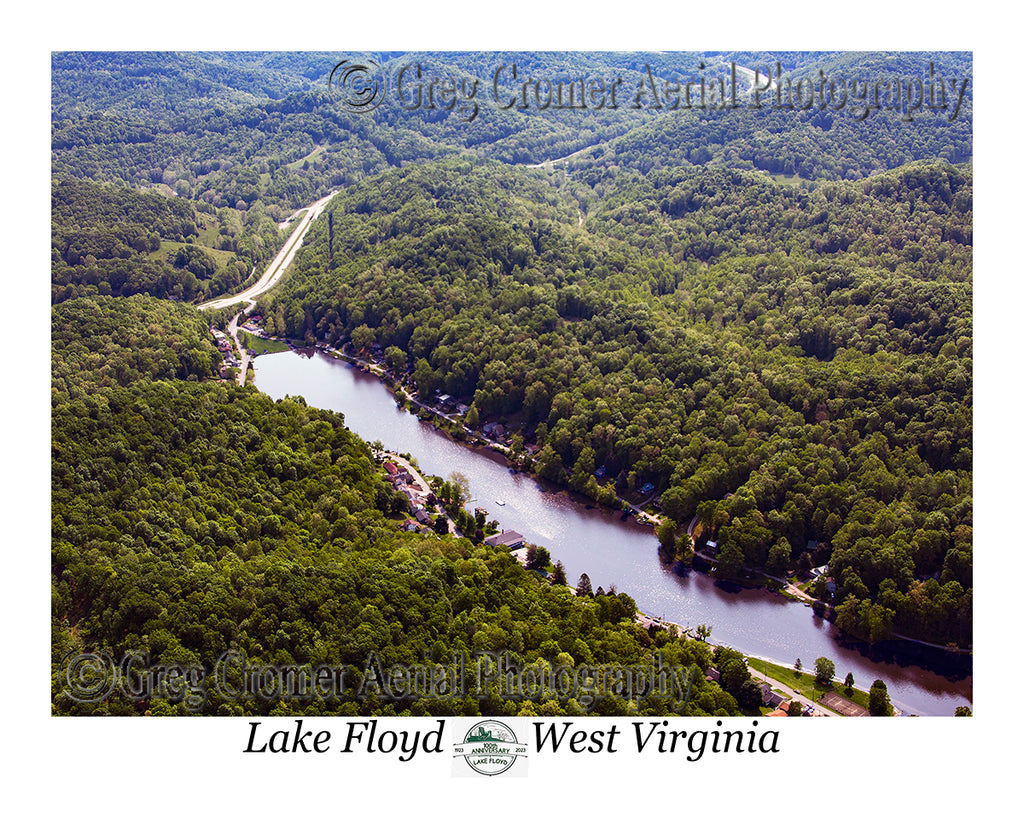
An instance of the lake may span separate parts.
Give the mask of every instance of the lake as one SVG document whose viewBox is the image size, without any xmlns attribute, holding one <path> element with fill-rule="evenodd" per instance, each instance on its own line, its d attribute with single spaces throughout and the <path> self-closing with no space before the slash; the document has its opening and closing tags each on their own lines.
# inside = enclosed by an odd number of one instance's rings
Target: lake
<svg viewBox="0 0 1024 819">
<path fill-rule="evenodd" d="M 841 632 L 802 604 L 764 590 L 728 589 L 700 572 L 677 573 L 660 562 L 653 530 L 610 510 L 589 506 L 556 487 L 546 486 L 526 474 L 511 472 L 501 455 L 457 444 L 437 429 L 396 406 L 395 399 L 378 378 L 321 352 L 299 351 L 258 356 L 255 361 L 255 385 L 272 399 L 302 395 L 309 405 L 342 413 L 349 428 L 368 442 L 379 441 L 389 450 L 412 454 L 423 472 L 447 478 L 454 470 L 467 476 L 472 497 L 467 508 L 482 507 L 506 529 L 514 529 L 564 563 L 570 584 L 587 572 L 594 589 L 613 587 L 632 596 L 642 611 L 688 628 L 704 623 L 712 627 L 711 642 L 727 644 L 746 654 L 790 665 L 799 657 L 805 669 L 812 669 L 816 658 L 824 655 L 834 660 L 838 681 L 851 671 L 858 687 L 866 690 L 875 678 L 885 681 L 893 704 L 905 713 L 951 716 L 958 705 L 970 705 L 973 696 L 970 658 L 952 658 L 944 651 L 895 640 L 869 649 L 843 640 Z"/>
</svg>

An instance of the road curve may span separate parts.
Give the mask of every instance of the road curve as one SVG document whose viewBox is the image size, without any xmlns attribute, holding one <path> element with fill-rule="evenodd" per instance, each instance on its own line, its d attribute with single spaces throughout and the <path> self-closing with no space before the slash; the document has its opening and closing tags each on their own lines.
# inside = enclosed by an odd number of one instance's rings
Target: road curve
<svg viewBox="0 0 1024 819">
<path fill-rule="evenodd" d="M 292 261 L 314 219 L 322 212 L 326 205 L 337 192 L 335 191 L 311 205 L 297 227 L 257 282 L 241 293 L 217 299 L 200 305 L 199 309 L 220 309 L 246 302 L 253 303 L 256 298 L 275 286 Z"/>
</svg>

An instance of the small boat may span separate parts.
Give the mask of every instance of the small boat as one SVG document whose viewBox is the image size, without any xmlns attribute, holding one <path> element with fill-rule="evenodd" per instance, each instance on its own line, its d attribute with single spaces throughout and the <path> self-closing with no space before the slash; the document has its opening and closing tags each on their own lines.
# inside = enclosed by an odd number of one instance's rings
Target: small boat
<svg viewBox="0 0 1024 819">
<path fill-rule="evenodd" d="M 505 501 L 501 500 L 496 500 L 495 503 L 500 506 L 505 506 Z"/>
</svg>

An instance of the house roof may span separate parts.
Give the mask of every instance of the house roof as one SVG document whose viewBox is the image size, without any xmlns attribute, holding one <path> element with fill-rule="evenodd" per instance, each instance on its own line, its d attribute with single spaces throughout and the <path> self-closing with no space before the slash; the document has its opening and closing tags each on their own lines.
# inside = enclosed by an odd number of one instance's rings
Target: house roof
<svg viewBox="0 0 1024 819">
<path fill-rule="evenodd" d="M 525 537 L 521 534 L 514 530 L 507 530 L 498 535 L 494 535 L 484 540 L 487 545 L 494 546 L 511 546 L 520 545 L 525 542 Z"/>
</svg>

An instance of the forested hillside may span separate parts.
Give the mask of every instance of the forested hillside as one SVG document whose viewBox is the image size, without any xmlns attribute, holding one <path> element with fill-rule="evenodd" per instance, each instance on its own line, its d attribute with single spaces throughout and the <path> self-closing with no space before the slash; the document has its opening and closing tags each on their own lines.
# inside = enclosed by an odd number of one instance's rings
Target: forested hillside
<svg viewBox="0 0 1024 819">
<path fill-rule="evenodd" d="M 370 114 L 348 113 L 325 82 L 336 61 L 329 55 L 147 55 L 135 62 L 127 55 L 54 55 L 55 101 L 52 124 L 55 178 L 78 177 L 137 186 L 161 185 L 216 207 L 245 209 L 260 201 L 275 220 L 339 187 L 392 167 L 469 152 L 511 164 L 534 164 L 590 148 L 568 166 L 597 193 L 622 169 L 648 170 L 706 164 L 794 175 L 805 180 L 855 179 L 921 159 L 940 158 L 959 163 L 972 156 L 972 111 L 970 95 L 952 122 L 955 95 L 947 99 L 948 111 L 926 111 L 906 122 L 899 112 L 882 108 L 863 117 L 853 104 L 793 111 L 770 102 L 754 110 L 738 91 L 739 108 L 672 110 L 644 86 L 655 76 L 655 86 L 729 78 L 732 55 L 770 69 L 769 55 L 496 53 L 466 54 L 415 52 L 375 56 L 387 78 L 390 97 Z M 930 64 L 941 78 L 970 74 L 970 56 L 907 53 L 880 60 L 868 55 L 795 59 L 785 67 L 795 78 L 816 68 L 843 82 L 887 80 L 928 73 Z M 600 102 L 585 107 L 545 104 L 542 88 L 601 87 Z M 432 100 L 431 84 L 450 79 L 457 90 L 444 104 Z M 80 88 L 73 106 L 56 90 L 66 81 Z M 618 91 L 614 106 L 608 88 Z M 117 70 L 126 59 L 133 68 Z"/>
<path fill-rule="evenodd" d="M 585 706 L 568 697 L 358 698 L 206 700 L 196 709 L 172 696 L 78 704 L 59 692 L 56 669 L 70 653 L 146 651 L 152 663 L 210 666 L 227 650 L 243 652 L 253 663 L 343 665 L 353 682 L 374 652 L 384 665 L 506 649 L 519 666 L 646 663 L 660 649 L 665 662 L 705 670 L 715 661 L 709 645 L 637 626 L 630 590 L 580 597 L 521 568 L 508 553 L 463 539 L 402 531 L 407 509 L 368 448 L 335 414 L 214 380 L 222 360 L 208 327 L 231 316 L 198 312 L 195 305 L 251 283 L 285 243 L 296 211 L 337 190 L 282 281 L 260 299 L 256 310 L 269 334 L 342 347 L 385 362 L 389 378 L 426 398 L 439 390 L 469 407 L 463 418 L 473 430 L 501 421 L 516 465 L 598 504 L 641 503 L 668 521 L 669 541 L 691 529 L 716 579 L 746 582 L 759 573 L 808 581 L 811 567 L 829 567 L 808 589 L 847 635 L 874 643 L 896 635 L 967 648 L 973 641 L 973 114 L 970 53 L 448 53 L 423 51 L 354 55 L 53 53 L 51 118 L 52 572 L 54 713 L 363 714 L 577 714 Z M 729 76 L 733 62 L 751 68 L 782 66 L 785 82 L 942 77 L 950 106 L 930 111 L 749 105 L 672 110 L 668 89 Z M 327 78 L 342 56 L 377 64 L 388 84 L 387 101 L 371 112 L 349 112 Z M 759 693 L 743 673 L 721 688 L 697 673 L 689 714 L 757 713 Z M 588 105 L 544 105 L 544 89 L 571 97 Z M 667 702 L 649 697 L 637 712 L 666 714 Z M 628 713 L 628 703 L 611 696 L 601 713 Z"/>
<path fill-rule="evenodd" d="M 712 653 L 705 644 L 646 631 L 634 623 L 635 605 L 625 593 L 576 598 L 565 586 L 552 587 L 521 567 L 509 553 L 448 536 L 443 538 L 399 531 L 398 498 L 364 443 L 345 429 L 341 415 L 309 408 L 299 399 L 276 402 L 248 388 L 181 380 L 209 375 L 183 362 L 207 362 L 213 354 L 193 310 L 149 298 L 72 300 L 53 308 L 52 488 L 54 673 L 68 655 L 86 651 L 120 657 L 142 650 L 151 665 L 213 669 L 226 651 L 239 652 L 251 664 L 309 665 L 347 669 L 350 683 L 338 697 L 220 697 L 211 682 L 199 704 L 171 691 L 136 701 L 117 695 L 101 703 L 74 702 L 55 681 L 54 713 L 363 714 L 586 714 L 586 703 L 544 692 L 528 698 L 498 698 L 486 690 L 454 698 L 395 698 L 356 696 L 361 675 L 374 655 L 384 669 L 433 659 L 444 665 L 464 653 L 472 680 L 479 652 L 510 652 L 508 661 L 523 669 L 548 664 L 645 664 L 658 649 L 667 665 L 709 667 Z M 736 699 L 697 673 L 687 714 L 738 714 Z M 613 695 L 598 698 L 596 713 L 627 713 L 627 702 Z M 640 713 L 667 713 L 668 699 L 655 696 L 640 702 Z M 89 351 L 103 351 L 102 369 Z M 133 342 L 148 327 L 146 341 Z"/>
<path fill-rule="evenodd" d="M 603 501 L 607 495 L 592 473 L 602 466 L 619 493 L 653 482 L 665 513 L 683 525 L 696 514 L 721 547 L 720 572 L 737 575 L 745 564 L 783 573 L 804 560 L 830 564 L 840 583 L 836 598 L 843 628 L 874 640 L 896 631 L 943 642 L 969 640 L 971 495 L 971 178 L 969 170 L 944 164 L 913 165 L 860 183 L 831 183 L 809 192 L 777 186 L 759 174 L 695 169 L 620 177 L 600 208 L 581 225 L 571 197 L 546 181 L 496 164 L 452 161 L 392 173 L 345 191 L 333 202 L 335 246 L 320 225 L 303 251 L 295 274 L 261 305 L 272 332 L 338 343 L 350 337 L 399 349 L 422 394 L 440 388 L 472 405 L 471 417 L 523 425 L 525 441 L 537 444 L 536 472 Z"/>
<path fill-rule="evenodd" d="M 51 287 L 53 303 L 80 296 L 144 294 L 187 301 L 201 301 L 237 288 L 257 266 L 264 266 L 283 243 L 285 237 L 260 204 L 242 213 L 151 191 L 143 193 L 120 185 L 107 185 L 71 178 L 53 183 L 51 201 Z"/>
</svg>

